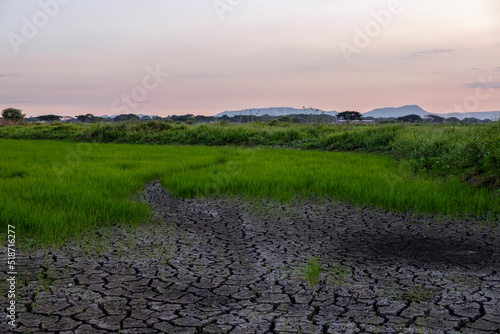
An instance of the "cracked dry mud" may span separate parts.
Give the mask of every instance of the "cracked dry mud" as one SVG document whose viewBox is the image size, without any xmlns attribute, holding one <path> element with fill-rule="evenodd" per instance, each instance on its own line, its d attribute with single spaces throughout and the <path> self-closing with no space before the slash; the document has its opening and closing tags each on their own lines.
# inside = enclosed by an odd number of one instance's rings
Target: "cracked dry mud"
<svg viewBox="0 0 500 334">
<path fill-rule="evenodd" d="M 17 328 L 12 329 L 3 320 L 0 332 L 80 334 L 87 333 L 500 333 L 500 251 L 498 230 L 473 222 L 416 218 L 367 208 L 358 208 L 337 203 L 315 203 L 310 201 L 284 206 L 237 200 L 175 200 L 155 182 L 146 187 L 145 198 L 154 208 L 155 222 L 144 226 L 103 228 L 91 236 L 67 244 L 56 250 L 18 254 L 20 276 L 17 311 Z M 308 258 L 317 256 L 322 265 L 319 283 L 311 287 L 305 279 L 304 268 Z M 7 273 L 1 272 L 3 285 Z"/>
</svg>

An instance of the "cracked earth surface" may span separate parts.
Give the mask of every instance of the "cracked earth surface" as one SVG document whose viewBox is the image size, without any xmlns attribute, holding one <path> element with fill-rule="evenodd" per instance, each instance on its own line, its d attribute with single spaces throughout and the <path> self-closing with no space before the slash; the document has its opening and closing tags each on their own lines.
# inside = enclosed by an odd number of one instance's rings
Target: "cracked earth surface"
<svg viewBox="0 0 500 334">
<path fill-rule="evenodd" d="M 173 199 L 155 182 L 146 187 L 145 198 L 154 208 L 156 222 L 140 227 L 116 227 L 99 229 L 92 236 L 68 243 L 57 249 L 18 254 L 19 287 L 15 330 L 2 321 L 0 332 L 79 334 L 88 333 L 500 333 L 500 261 L 499 230 L 478 223 L 428 218 L 412 218 L 406 215 L 333 203 L 314 203 L 310 201 L 285 206 L 236 200 Z M 311 286 L 305 278 L 307 259 L 316 256 L 322 266 L 318 283 Z M 7 304 L 3 301 L 2 310 L 4 319 Z M 3 270 L 1 280 L 5 284 L 6 274 Z"/>
</svg>

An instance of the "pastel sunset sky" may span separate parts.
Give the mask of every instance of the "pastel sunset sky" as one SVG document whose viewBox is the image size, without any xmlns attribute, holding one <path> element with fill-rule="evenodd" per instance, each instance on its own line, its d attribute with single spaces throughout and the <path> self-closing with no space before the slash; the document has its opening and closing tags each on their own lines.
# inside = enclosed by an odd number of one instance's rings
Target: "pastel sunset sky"
<svg viewBox="0 0 500 334">
<path fill-rule="evenodd" d="M 500 0 L 494 0 L 242 0 L 22 0 L 1 0 L 0 8 L 0 110 L 10 107 L 22 109 L 29 117 L 45 114 L 69 115 L 87 114 L 102 115 L 129 113 L 165 116 L 175 114 L 211 115 L 224 111 L 250 108 L 310 106 L 325 110 L 356 110 L 364 112 L 377 108 L 417 104 L 429 112 L 441 113 L 459 111 L 500 111 Z"/>
</svg>

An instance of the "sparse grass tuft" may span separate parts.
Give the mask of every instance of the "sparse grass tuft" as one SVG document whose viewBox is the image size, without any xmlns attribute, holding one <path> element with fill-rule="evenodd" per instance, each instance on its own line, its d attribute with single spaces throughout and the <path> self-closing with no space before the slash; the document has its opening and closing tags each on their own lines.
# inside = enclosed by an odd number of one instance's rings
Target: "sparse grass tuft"
<svg viewBox="0 0 500 334">
<path fill-rule="evenodd" d="M 303 270 L 306 282 L 311 286 L 315 286 L 319 283 L 319 279 L 322 272 L 322 266 L 317 256 L 313 257 L 309 257 L 307 263 L 304 267 Z"/>
<path fill-rule="evenodd" d="M 331 282 L 332 283 L 340 286 L 351 272 L 351 269 L 347 266 L 342 265 L 339 261 L 333 268 L 329 268 L 329 274 Z"/>
<path fill-rule="evenodd" d="M 415 285 L 409 290 L 396 290 L 394 293 L 393 298 L 397 300 L 407 301 L 412 302 L 429 302 L 433 300 L 437 294 L 434 288 L 420 285 Z"/>
</svg>

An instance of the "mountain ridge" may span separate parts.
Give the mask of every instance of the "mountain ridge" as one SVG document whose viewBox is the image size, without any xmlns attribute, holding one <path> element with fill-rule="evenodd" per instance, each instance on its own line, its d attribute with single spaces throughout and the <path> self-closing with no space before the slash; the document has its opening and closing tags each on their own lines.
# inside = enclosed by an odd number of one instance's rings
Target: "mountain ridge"
<svg viewBox="0 0 500 334">
<path fill-rule="evenodd" d="M 362 113 L 363 117 L 384 118 L 394 118 L 406 116 L 411 114 L 415 114 L 421 117 L 425 117 L 429 115 L 434 115 L 447 118 L 451 117 L 455 117 L 461 120 L 473 117 L 482 120 L 488 119 L 495 120 L 500 120 L 500 111 L 477 112 L 451 113 L 440 114 L 429 112 L 417 105 L 405 105 L 400 107 L 393 107 L 377 108 L 367 112 Z M 254 108 L 235 111 L 225 111 L 210 117 L 221 117 L 225 115 L 229 117 L 244 115 L 262 116 L 266 115 L 273 116 L 284 116 L 298 114 L 328 115 L 333 116 L 337 115 L 338 111 L 325 111 L 320 109 L 310 108 L 306 108 L 302 109 L 290 107 L 272 107 L 268 108 Z M 117 115 L 101 115 L 102 118 L 114 119 Z M 136 114 L 140 117 L 146 116 L 153 117 L 158 117 L 154 115 Z"/>
<path fill-rule="evenodd" d="M 227 111 L 216 114 L 214 117 L 221 117 L 225 115 L 229 117 L 244 115 L 262 116 L 266 115 L 273 116 L 283 116 L 295 114 L 320 114 L 335 115 L 339 112 L 335 111 L 325 111 L 313 108 L 307 108 L 301 109 L 289 107 L 270 107 L 268 108 L 259 108 L 245 109 L 238 111 Z"/>
<path fill-rule="evenodd" d="M 461 120 L 468 118 L 474 117 L 482 120 L 489 119 L 493 120 L 500 119 L 500 111 L 478 112 L 452 113 L 439 114 L 429 112 L 417 105 L 405 105 L 400 107 L 393 107 L 377 108 L 361 114 L 365 117 L 382 118 L 394 118 L 406 116 L 411 114 L 415 114 L 424 117 L 430 115 L 434 115 L 447 118 L 451 117 L 455 117 Z M 248 115 L 261 116 L 265 115 L 276 116 L 283 116 L 295 114 L 324 114 L 333 116 L 337 114 L 337 111 L 327 111 L 311 108 L 300 109 L 289 107 L 273 107 L 271 108 L 259 108 L 245 109 L 238 111 L 227 111 L 216 114 L 214 117 L 221 117 L 225 115 L 229 117 L 244 115 Z"/>
</svg>

